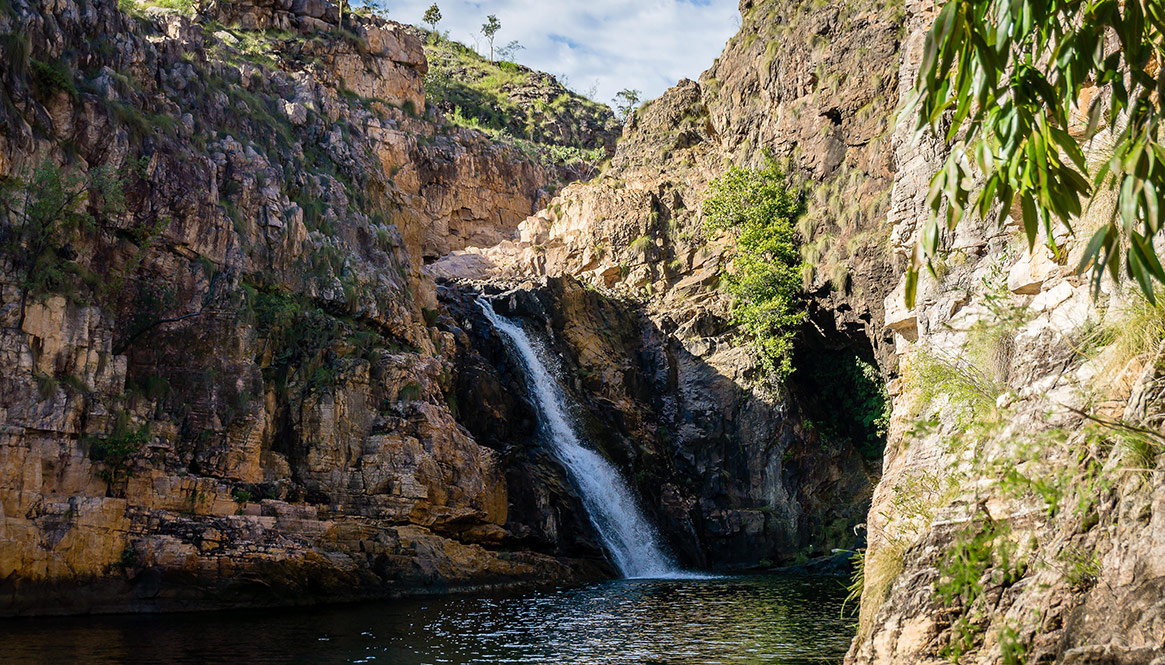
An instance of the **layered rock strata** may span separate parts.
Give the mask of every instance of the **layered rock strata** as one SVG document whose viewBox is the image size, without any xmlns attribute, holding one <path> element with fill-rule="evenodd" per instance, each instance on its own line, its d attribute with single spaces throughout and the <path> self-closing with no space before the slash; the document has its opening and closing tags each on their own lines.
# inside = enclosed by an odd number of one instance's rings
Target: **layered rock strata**
<svg viewBox="0 0 1165 665">
<path fill-rule="evenodd" d="M 129 17 L 111 0 L 34 3 L 16 0 L 0 10 L 4 47 L 0 174 L 11 184 L 0 286 L 0 344 L 5 364 L 0 386 L 0 614 L 142 610 L 329 601 L 491 584 L 589 578 L 609 573 L 583 522 L 576 547 L 528 534 L 543 510 L 576 510 L 560 469 L 543 459 L 516 466 L 461 426 L 449 401 L 464 334 L 438 321 L 436 288 L 421 271 L 424 260 L 512 225 L 531 213 L 542 189 L 570 173 L 532 161 L 476 132 L 450 129 L 425 117 L 421 44 L 395 23 L 349 16 L 341 33 L 328 3 L 203 3 L 223 28 L 155 9 Z M 533 493 L 544 503 L 515 514 L 510 505 Z M 7 245 L 34 226 L 45 243 Z"/>
<path fill-rule="evenodd" d="M 1002 227 L 972 219 L 944 237 L 936 271 L 922 275 L 915 309 L 905 307 L 903 278 L 886 303 L 886 324 L 895 331 L 901 378 L 892 384 L 894 415 L 883 471 L 870 511 L 860 631 L 846 661 L 856 663 L 979 662 L 1160 663 L 1165 655 L 1165 489 L 1162 479 L 1162 415 L 1165 411 L 1160 310 L 1145 304 L 1130 285 L 1104 281 L 1098 294 L 1091 293 L 1088 276 L 1075 273 L 1087 238 L 1112 206 L 1112 193 L 1100 192 L 1084 217 L 1074 221 L 1076 236 L 1058 229 L 1059 258 L 1040 244 L 1029 250 L 1015 210 Z M 900 166 L 891 203 L 892 243 L 903 268 L 926 218 L 929 181 L 946 156 L 942 143 L 930 133 L 914 133 L 914 119 L 903 117 L 893 139 Z M 906 2 L 909 19 L 900 72 L 903 100 L 922 60 L 924 39 L 936 12 L 933 2 Z M 1104 150 L 1106 130 L 1084 149 Z"/>
</svg>

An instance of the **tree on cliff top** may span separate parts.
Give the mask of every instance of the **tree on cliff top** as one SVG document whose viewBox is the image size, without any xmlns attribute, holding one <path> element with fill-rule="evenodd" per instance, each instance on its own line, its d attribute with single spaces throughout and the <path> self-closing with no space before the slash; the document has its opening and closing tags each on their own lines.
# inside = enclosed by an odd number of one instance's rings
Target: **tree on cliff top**
<svg viewBox="0 0 1165 665">
<path fill-rule="evenodd" d="M 621 122 L 625 122 L 630 115 L 637 107 L 641 99 L 641 94 L 640 90 L 624 89 L 616 93 L 613 103 L 615 107 L 616 116 Z"/>
<path fill-rule="evenodd" d="M 423 17 L 423 21 L 430 25 L 431 31 L 434 35 L 435 39 L 439 39 L 438 25 L 443 17 L 438 5 L 434 2 L 426 11 Z"/>
<path fill-rule="evenodd" d="M 907 277 L 907 301 L 912 307 L 919 267 L 939 252 L 940 214 L 945 204 L 945 225 L 952 229 L 970 209 L 985 217 L 998 205 L 1000 220 L 1018 203 L 1029 245 L 1034 245 L 1042 227 L 1053 252 L 1060 256 L 1053 232 L 1058 223 L 1070 228 L 1094 192 L 1110 187 L 1120 193 L 1106 223 L 1091 237 L 1078 270 L 1092 269 L 1094 287 L 1098 289 L 1105 269 L 1117 280 L 1122 266 L 1151 302 L 1155 302 L 1154 281 L 1165 282 L 1165 273 L 1152 245 L 1160 233 L 1165 202 L 1165 146 L 1161 139 L 1165 75 L 1165 7 L 1159 0 L 947 0 L 927 37 L 923 63 L 914 89 L 919 128 L 944 129 L 951 156 L 932 180 L 928 201 L 932 211 Z M 1079 143 L 1094 136 L 1103 123 L 1116 135 L 1111 157 L 1098 164 L 1088 164 Z M 1070 134 L 1073 114 L 1084 112 L 1082 136 Z M 972 203 L 977 170 L 984 178 Z M 1087 102 L 1090 89 L 1098 92 Z"/>
<path fill-rule="evenodd" d="M 736 269 L 726 277 L 725 284 L 733 299 L 731 320 L 754 347 L 761 365 L 777 380 L 785 379 L 792 371 L 793 340 L 797 327 L 805 320 L 805 313 L 796 299 L 801 287 L 802 260 L 796 244 L 795 221 L 804 211 L 804 203 L 789 190 L 786 177 L 774 160 L 769 158 L 764 169 L 755 170 L 733 167 L 724 175 L 713 182 L 710 195 L 703 204 L 707 227 L 714 231 L 731 230 L 737 241 Z"/>
<path fill-rule="evenodd" d="M 502 25 L 495 15 L 489 15 L 486 22 L 482 26 L 482 34 L 488 39 L 490 46 L 490 62 L 494 61 L 494 41 L 498 32 Z"/>
</svg>

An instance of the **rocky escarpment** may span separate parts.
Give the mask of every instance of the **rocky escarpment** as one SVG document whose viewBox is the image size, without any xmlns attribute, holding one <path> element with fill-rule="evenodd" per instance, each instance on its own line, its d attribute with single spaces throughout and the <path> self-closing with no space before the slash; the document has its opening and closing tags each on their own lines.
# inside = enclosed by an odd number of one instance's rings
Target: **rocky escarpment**
<svg viewBox="0 0 1165 665">
<path fill-rule="evenodd" d="M 685 311 L 685 320 L 705 308 L 722 313 L 725 302 L 716 292 L 717 278 L 736 253 L 729 237 L 712 237 L 704 229 L 700 208 L 710 182 L 725 171 L 726 162 L 756 166 L 769 154 L 785 165 L 801 188 L 809 209 L 799 228 L 810 269 L 805 276 L 806 290 L 812 294 L 815 327 L 807 333 L 828 346 L 860 345 L 885 362 L 893 355 L 892 338 L 881 323 L 883 302 L 891 274 L 885 218 L 895 166 L 889 146 L 891 116 L 897 102 L 897 70 L 884 64 L 896 60 L 902 16 L 899 8 L 849 1 L 817 14 L 799 2 L 742 3 L 743 27 L 699 82 L 685 81 L 637 111 L 629 121 L 611 167 L 593 182 L 567 188 L 536 216 L 525 221 L 509 243 L 454 254 L 437 267 L 437 274 L 449 276 L 574 274 L 597 286 L 622 289 L 648 301 L 650 307 Z"/>
<path fill-rule="evenodd" d="M 944 237 L 935 272 L 922 274 L 915 309 L 904 305 L 904 282 L 887 302 L 887 324 L 895 330 L 902 378 L 893 383 L 894 417 L 883 472 L 870 512 L 860 632 L 846 661 L 857 663 L 973 662 L 1162 663 L 1165 651 L 1165 485 L 1161 482 L 1165 328 L 1160 307 L 1147 304 L 1128 286 L 1105 280 L 1096 295 L 1077 271 L 1085 240 L 1107 215 L 1114 197 L 1102 191 L 1082 218 L 1074 221 L 1076 237 L 1057 229 L 1058 257 L 1041 245 L 1029 251 L 1016 209 L 1002 226 L 971 219 Z M 914 134 L 912 118 L 902 118 L 893 143 L 901 166 L 891 203 L 892 243 L 903 267 L 926 218 L 927 185 L 946 154 L 941 141 L 929 133 Z M 933 2 L 908 2 L 909 28 L 902 59 L 901 81 L 909 84 L 921 64 L 925 36 L 936 13 Z M 1108 132 L 1103 131 L 1085 150 L 1103 150 Z"/>
<path fill-rule="evenodd" d="M 889 366 L 894 353 L 882 312 L 891 274 L 885 217 L 894 172 L 888 118 L 897 98 L 895 71 L 875 63 L 896 58 L 902 13 L 891 7 L 849 2 L 817 16 L 799 2 L 742 3 L 743 26 L 714 66 L 697 81 L 683 81 L 633 114 L 609 167 L 594 181 L 568 186 L 506 242 L 454 252 L 428 267 L 437 278 L 520 281 L 569 275 L 642 312 L 643 322 L 627 325 L 628 347 L 606 343 L 611 319 L 589 320 L 580 305 L 545 298 L 540 321 L 578 321 L 554 331 L 573 367 L 600 377 L 577 385 L 582 403 L 618 405 L 617 412 L 640 416 L 621 429 L 627 440 L 646 442 L 641 451 L 616 439 L 604 444 L 632 475 L 640 473 L 642 491 L 661 505 L 660 518 L 690 560 L 742 564 L 787 560 L 794 554 L 851 545 L 869 488 L 852 474 L 865 475 L 849 440 L 813 426 L 828 399 L 812 375 L 779 389 L 760 390 L 754 357 L 726 323 L 729 303 L 718 283 L 737 252 L 731 237 L 706 231 L 701 206 L 710 185 L 732 162 L 757 166 L 767 155 L 785 164 L 810 209 L 800 228 L 810 268 L 804 277 L 811 320 L 798 342 L 807 362 L 841 363 L 857 356 Z M 657 389 L 664 403 L 646 396 Z"/>
<path fill-rule="evenodd" d="M 528 159 L 474 131 L 457 130 L 425 117 L 423 48 L 401 26 L 378 19 L 349 17 L 341 32 L 327 3 L 204 3 L 198 19 L 154 9 L 127 16 L 113 0 L 39 3 L 15 1 L 0 7 L 4 51 L 0 167 L 7 189 L 0 284 L 0 348 L 6 367 L 0 385 L 0 614 L 175 609 L 230 605 L 314 602 L 519 581 L 579 579 L 606 573 L 600 551 L 525 536 L 545 505 L 518 512 L 510 507 L 525 494 L 556 497 L 553 509 L 570 512 L 570 489 L 556 467 L 531 463 L 518 469 L 457 422 L 452 375 L 466 336 L 440 320 L 435 286 L 421 271 L 424 260 L 528 216 L 543 188 L 570 173 Z"/>
<path fill-rule="evenodd" d="M 648 317 L 634 301 L 614 299 L 569 277 L 559 277 L 534 288 L 524 287 L 492 296 L 496 311 L 521 321 L 551 349 L 558 364 L 554 369 L 575 408 L 574 415 L 583 437 L 615 463 L 634 482 L 661 533 L 683 565 L 704 568 L 735 568 L 765 565 L 847 541 L 864 510 L 861 498 L 871 482 L 858 454 L 850 447 L 809 439 L 798 420 L 773 402 L 747 394 L 742 387 L 751 362 L 745 347 L 692 348 L 676 337 L 673 323 Z M 467 382 L 459 382 L 458 403 L 482 405 L 483 412 L 467 420 L 489 430 L 499 423 L 523 422 L 523 418 L 497 417 L 509 410 L 497 380 L 474 373 Z M 852 501 L 823 501 L 826 496 L 849 497 Z M 505 436 L 481 434 L 484 440 L 506 440 Z"/>
</svg>

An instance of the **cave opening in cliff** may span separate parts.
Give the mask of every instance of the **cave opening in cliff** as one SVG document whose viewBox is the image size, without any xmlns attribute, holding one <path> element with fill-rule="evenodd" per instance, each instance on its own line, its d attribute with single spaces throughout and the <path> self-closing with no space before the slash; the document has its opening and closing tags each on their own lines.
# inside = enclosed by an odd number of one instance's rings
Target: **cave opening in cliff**
<svg viewBox="0 0 1165 665">
<path fill-rule="evenodd" d="M 795 360 L 796 369 L 791 380 L 793 391 L 804 416 L 822 442 L 835 447 L 851 446 L 866 461 L 880 460 L 885 447 L 890 406 L 885 382 L 871 354 L 865 355 L 849 347 L 838 349 L 811 349 L 800 352 Z"/>
</svg>

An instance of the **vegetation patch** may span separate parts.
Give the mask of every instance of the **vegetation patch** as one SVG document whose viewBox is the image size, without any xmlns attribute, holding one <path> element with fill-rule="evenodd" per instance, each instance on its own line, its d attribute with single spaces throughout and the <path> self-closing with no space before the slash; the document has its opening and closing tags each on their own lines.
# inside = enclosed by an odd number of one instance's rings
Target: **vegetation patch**
<svg viewBox="0 0 1165 665">
<path fill-rule="evenodd" d="M 73 74 L 67 64 L 62 61 L 43 61 L 32 59 L 29 63 L 29 70 L 32 76 L 32 80 L 38 92 L 45 97 L 64 92 L 71 96 L 75 97 L 78 93 Z"/>
<path fill-rule="evenodd" d="M 145 425 L 135 429 L 129 426 L 127 417 L 123 414 L 118 419 L 112 434 L 104 438 L 98 438 L 89 443 L 89 456 L 92 461 L 102 464 L 103 468 L 98 475 L 112 487 L 125 481 L 133 475 L 132 464 L 135 459 L 150 440 L 149 428 Z"/>
<path fill-rule="evenodd" d="M 734 167 L 714 182 L 703 207 L 707 227 L 714 232 L 728 230 L 736 237 L 737 253 L 734 269 L 722 283 L 733 297 L 731 321 L 754 347 L 761 365 L 776 380 L 786 379 L 793 370 L 792 359 L 793 337 L 806 316 L 800 297 L 803 265 L 796 241 L 794 223 L 804 211 L 803 201 L 791 191 L 784 173 L 774 159 L 768 157 L 765 168 L 757 170 Z"/>
<path fill-rule="evenodd" d="M 605 153 L 604 133 L 614 133 L 611 110 L 605 106 L 569 90 L 554 78 L 507 60 L 496 62 L 483 57 L 464 45 L 441 37 L 435 33 L 427 33 L 426 50 L 431 69 L 425 81 L 427 97 L 446 114 L 448 120 L 454 125 L 502 133 L 511 137 L 546 145 L 560 146 Z M 504 54 L 511 56 L 519 46 L 515 45 Z"/>
<path fill-rule="evenodd" d="M 947 642 L 940 653 L 956 664 L 966 654 L 975 648 L 991 612 L 984 602 L 984 593 L 989 587 L 1011 587 L 1026 574 L 1028 566 L 1026 559 L 1017 555 L 1018 547 L 1010 538 L 1010 530 L 1005 523 L 993 522 L 988 518 L 986 522 L 959 535 L 939 562 L 940 576 L 935 589 L 936 598 L 953 613 Z"/>
<path fill-rule="evenodd" d="M 884 382 L 876 366 L 850 351 L 808 353 L 796 360 L 801 369 L 796 374 L 796 381 L 805 388 L 800 393 L 817 397 L 804 405 L 815 427 L 825 440 L 848 441 L 866 460 L 880 459 L 885 445 L 891 406 Z"/>
</svg>

